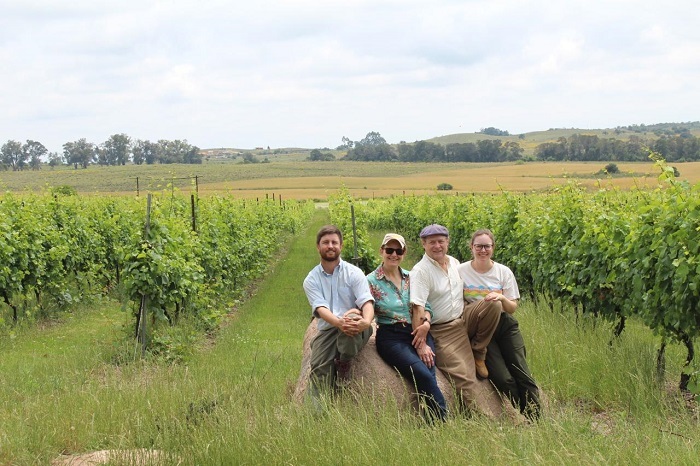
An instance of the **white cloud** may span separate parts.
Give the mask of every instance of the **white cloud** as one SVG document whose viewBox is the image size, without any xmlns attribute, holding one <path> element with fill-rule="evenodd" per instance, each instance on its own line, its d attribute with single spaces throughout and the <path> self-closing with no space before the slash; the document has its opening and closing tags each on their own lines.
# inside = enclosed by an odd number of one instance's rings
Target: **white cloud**
<svg viewBox="0 0 700 466">
<path fill-rule="evenodd" d="M 344 135 L 358 140 L 370 131 L 379 131 L 390 143 L 495 126 L 517 132 L 582 125 L 597 127 L 696 119 L 700 96 L 695 83 L 700 67 L 700 35 L 697 9 L 689 0 L 662 4 L 648 0 L 546 2 L 505 0 L 491 1 L 331 1 L 309 0 L 279 1 L 82 1 L 18 0 L 0 2 L 0 57 L 7 71 L 0 75 L 3 109 L 0 125 L 0 139 L 35 139 L 57 151 L 64 142 L 82 137 L 98 144 L 119 131 L 143 139 L 186 139 L 199 146 L 336 146 Z"/>
</svg>

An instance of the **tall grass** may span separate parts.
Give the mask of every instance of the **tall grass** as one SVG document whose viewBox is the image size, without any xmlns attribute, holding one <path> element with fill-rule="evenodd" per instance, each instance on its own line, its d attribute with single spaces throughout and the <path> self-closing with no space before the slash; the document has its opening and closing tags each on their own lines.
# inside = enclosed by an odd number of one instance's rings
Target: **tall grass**
<svg viewBox="0 0 700 466">
<path fill-rule="evenodd" d="M 311 314 L 300 284 L 307 273 L 318 261 L 313 235 L 328 218 L 320 210 L 309 228 L 289 245 L 288 252 L 247 303 L 235 312 L 211 345 L 202 346 L 186 364 L 168 365 L 150 360 L 113 365 L 114 344 L 124 318 L 116 305 L 107 304 L 51 328 L 28 330 L 0 346 L 0 465 L 48 464 L 59 455 L 107 449 L 154 449 L 166 452 L 163 463 L 208 465 L 251 464 L 697 464 L 698 418 L 688 411 L 680 398 L 653 379 L 656 338 L 641 326 L 631 323 L 620 338 L 611 345 L 612 326 L 582 318 L 576 322 L 571 312 L 525 302 L 517 312 L 526 341 L 531 369 L 542 388 L 546 403 L 543 417 L 538 423 L 515 426 L 508 422 L 456 415 L 444 424 L 428 427 L 413 413 L 399 412 L 393 404 L 376 404 L 368 394 L 359 400 L 344 396 L 329 403 L 321 417 L 290 399 L 300 369 L 302 338 Z M 668 372 L 677 375 L 682 359 L 681 347 L 668 349 Z M 127 455 L 114 464 L 135 464 L 135 458 Z"/>
</svg>

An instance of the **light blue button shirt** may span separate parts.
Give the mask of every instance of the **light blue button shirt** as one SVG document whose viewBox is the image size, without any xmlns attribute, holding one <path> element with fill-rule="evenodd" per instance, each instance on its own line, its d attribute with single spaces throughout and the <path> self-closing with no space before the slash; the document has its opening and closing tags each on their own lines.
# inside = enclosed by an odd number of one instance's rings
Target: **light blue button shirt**
<svg viewBox="0 0 700 466">
<path fill-rule="evenodd" d="M 361 269 L 341 259 L 331 275 L 326 273 L 320 263 L 311 270 L 304 281 L 303 286 L 313 314 L 317 318 L 316 308 L 327 307 L 336 317 L 342 317 L 349 309 L 356 308 L 360 309 L 367 301 L 374 301 L 366 278 Z M 326 330 L 334 327 L 319 317 L 318 322 L 318 330 Z"/>
</svg>

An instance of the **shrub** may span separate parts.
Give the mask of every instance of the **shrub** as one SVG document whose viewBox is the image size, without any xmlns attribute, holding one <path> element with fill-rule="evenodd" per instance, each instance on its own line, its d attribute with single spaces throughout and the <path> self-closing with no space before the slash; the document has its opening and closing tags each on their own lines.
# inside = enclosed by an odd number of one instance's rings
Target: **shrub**
<svg viewBox="0 0 700 466">
<path fill-rule="evenodd" d="M 77 190 L 73 186 L 67 185 L 62 185 L 51 188 L 51 193 L 55 195 L 60 195 L 73 196 L 77 195 Z"/>
<path fill-rule="evenodd" d="M 446 183 L 442 183 L 437 186 L 437 190 L 445 190 L 445 191 L 454 189 L 452 188 L 454 187 L 450 184 Z"/>
<path fill-rule="evenodd" d="M 619 169 L 617 165 L 614 163 L 610 163 L 606 165 L 604 169 L 608 174 L 615 174 L 619 173 Z"/>
</svg>

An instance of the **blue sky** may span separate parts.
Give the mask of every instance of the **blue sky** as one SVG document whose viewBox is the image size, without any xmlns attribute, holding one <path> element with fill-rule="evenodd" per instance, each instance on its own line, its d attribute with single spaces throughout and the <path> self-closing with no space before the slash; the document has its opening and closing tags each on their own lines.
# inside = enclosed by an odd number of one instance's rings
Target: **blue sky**
<svg viewBox="0 0 700 466">
<path fill-rule="evenodd" d="M 163 1 L 133 0 L 110 1 L 0 0 L 0 96 L 0 141 L 33 139 L 58 152 L 63 143 L 81 138 L 99 144 L 115 133 L 125 133 L 135 139 L 185 139 L 199 147 L 336 147 L 344 136 L 357 141 L 371 131 L 379 131 L 388 142 L 412 141 L 495 126 L 515 134 L 557 127 L 606 128 L 631 124 L 700 120 L 700 10 L 693 1 L 583 1 L 497 0 L 487 1 L 417 0 Z"/>
</svg>

